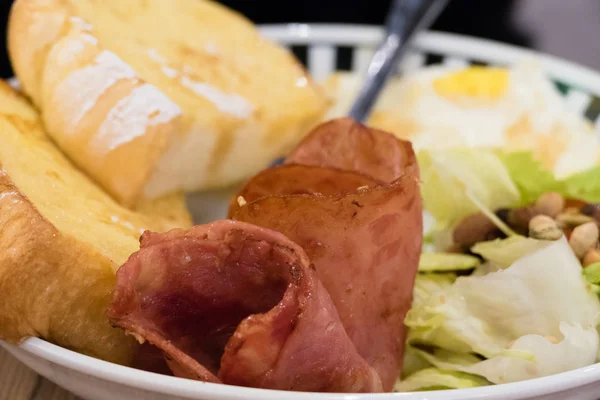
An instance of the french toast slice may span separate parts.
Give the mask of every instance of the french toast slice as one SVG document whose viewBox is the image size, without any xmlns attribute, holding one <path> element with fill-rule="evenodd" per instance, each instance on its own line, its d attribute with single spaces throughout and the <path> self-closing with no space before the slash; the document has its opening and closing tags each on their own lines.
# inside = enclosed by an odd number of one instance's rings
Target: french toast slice
<svg viewBox="0 0 600 400">
<path fill-rule="evenodd" d="M 256 173 L 292 147 L 322 118 L 327 106 L 325 95 L 311 80 L 290 52 L 261 37 L 255 26 L 240 15 L 210 0 L 17 0 L 12 9 L 9 27 L 9 48 L 13 66 L 26 92 L 41 111 L 46 129 L 67 155 L 123 204 L 130 206 L 145 198 L 153 198 L 178 190 L 192 191 L 229 186 Z"/>
<path fill-rule="evenodd" d="M 138 239 L 145 229 L 163 231 L 177 227 L 187 227 L 191 225 L 182 195 L 174 195 L 143 205 L 141 210 L 135 211 L 122 207 L 68 160 L 43 131 L 37 113 L 25 98 L 2 81 L 0 87 L 0 295 L 0 337 L 15 343 L 31 336 L 37 336 L 67 348 L 110 361 L 127 364 L 130 360 L 135 344 L 133 340 L 110 326 L 105 314 L 115 282 L 115 272 L 139 246 Z"/>
</svg>

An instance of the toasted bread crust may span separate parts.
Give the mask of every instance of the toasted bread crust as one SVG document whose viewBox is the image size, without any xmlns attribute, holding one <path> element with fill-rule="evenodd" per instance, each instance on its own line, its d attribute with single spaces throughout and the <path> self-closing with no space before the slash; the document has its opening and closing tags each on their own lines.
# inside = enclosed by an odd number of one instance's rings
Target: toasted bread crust
<svg viewBox="0 0 600 400">
<path fill-rule="evenodd" d="M 16 343 L 30 336 L 38 336 L 70 349 L 111 361 L 128 364 L 136 342 L 110 326 L 105 315 L 115 282 L 115 272 L 138 247 L 138 239 L 144 229 L 162 231 L 177 227 L 187 227 L 191 225 L 182 195 L 173 195 L 151 202 L 144 202 L 136 212 L 122 207 L 70 162 L 49 139 L 42 129 L 36 112 L 21 95 L 4 82 L 0 82 L 0 295 L 0 337 Z"/>
<path fill-rule="evenodd" d="M 105 314 L 115 282 L 114 266 L 111 260 L 88 245 L 60 232 L 40 215 L 33 204 L 21 193 L 4 171 L 0 171 L 0 270 L 0 291 L 2 298 L 0 305 L 0 337 L 16 343 L 30 336 L 38 336 L 65 347 L 96 357 L 123 364 L 129 363 L 135 343 L 121 331 L 110 326 Z"/>
</svg>

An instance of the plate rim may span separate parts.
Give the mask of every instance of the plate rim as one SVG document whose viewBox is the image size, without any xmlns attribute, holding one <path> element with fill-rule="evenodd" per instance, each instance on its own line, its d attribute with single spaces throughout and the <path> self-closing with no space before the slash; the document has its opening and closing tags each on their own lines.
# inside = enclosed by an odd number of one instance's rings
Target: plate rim
<svg viewBox="0 0 600 400">
<path fill-rule="evenodd" d="M 465 400 L 490 399 L 525 399 L 531 396 L 540 396 L 562 392 L 600 381 L 600 363 L 553 375 L 511 383 L 473 388 L 427 392 L 385 393 L 370 393 L 366 394 L 342 393 L 299 392 L 242 387 L 230 385 L 196 381 L 144 371 L 98 359 L 67 349 L 38 338 L 29 338 L 18 347 L 1 340 L 0 345 L 18 358 L 18 352 L 22 351 L 46 361 L 101 379 L 134 388 L 169 395 L 182 396 L 192 399 L 199 399 L 208 396 L 215 400 L 226 400 L 239 399 L 241 394 L 244 399 L 279 400 L 365 400 L 375 398 L 383 400 L 445 400 L 449 398 Z"/>
<path fill-rule="evenodd" d="M 600 72 L 586 66 L 568 60 L 564 58 L 489 39 L 484 39 L 460 34 L 437 31 L 427 31 L 417 35 L 412 46 L 417 49 L 442 54 L 451 54 L 503 64 L 513 64 L 523 59 L 534 58 L 540 61 L 543 70 L 555 79 L 567 81 L 578 89 L 589 93 L 596 97 L 600 97 Z M 376 46 L 382 38 L 384 28 L 374 25 L 348 24 L 296 23 L 289 24 L 267 24 L 259 26 L 261 33 L 267 37 L 288 45 L 340 45 L 372 47 Z"/>
</svg>

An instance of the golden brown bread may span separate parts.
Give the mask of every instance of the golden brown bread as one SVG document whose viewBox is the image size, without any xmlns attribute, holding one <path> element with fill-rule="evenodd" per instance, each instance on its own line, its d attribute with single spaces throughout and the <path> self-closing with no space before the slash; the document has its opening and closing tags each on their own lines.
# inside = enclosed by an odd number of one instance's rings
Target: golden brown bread
<svg viewBox="0 0 600 400">
<path fill-rule="evenodd" d="M 185 208 L 183 196 L 176 195 L 143 204 L 140 211 L 132 211 L 121 206 L 76 168 L 55 146 L 43 131 L 36 112 L 23 97 L 2 81 L 0 85 L 0 294 L 0 337 L 15 342 L 29 336 L 39 336 L 67 348 L 115 362 L 128 363 L 134 343 L 108 324 L 105 314 L 114 284 L 116 270 L 138 247 L 138 238 L 145 228 L 162 231 L 172 228 L 190 226 L 190 218 Z"/>
<path fill-rule="evenodd" d="M 46 128 L 54 139 L 69 156 L 123 204 L 133 205 L 143 198 L 153 198 L 179 189 L 194 190 L 227 186 L 257 172 L 296 143 L 322 117 L 326 104 L 324 95 L 313 84 L 289 52 L 260 37 L 254 26 L 244 18 L 211 1 L 203 0 L 18 0 L 13 7 L 9 29 L 9 49 L 14 68 L 25 90 L 41 111 Z"/>
</svg>

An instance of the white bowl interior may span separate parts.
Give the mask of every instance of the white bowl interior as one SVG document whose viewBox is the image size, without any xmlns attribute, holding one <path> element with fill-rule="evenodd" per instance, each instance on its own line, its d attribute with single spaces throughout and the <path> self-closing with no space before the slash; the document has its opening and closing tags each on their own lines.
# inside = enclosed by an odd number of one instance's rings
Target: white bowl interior
<svg viewBox="0 0 600 400">
<path fill-rule="evenodd" d="M 223 400 L 242 399 L 267 400 L 271 399 L 365 400 L 369 398 L 406 400 L 467 399 L 576 399 L 589 400 L 600 397 L 600 364 L 552 376 L 516 383 L 456 391 L 446 391 L 415 393 L 393 393 L 372 395 L 344 394 L 311 394 L 253 389 L 199 382 L 154 374 L 112 364 L 73 352 L 36 338 L 25 341 L 19 348 L 4 342 L 0 344 L 20 360 L 42 375 L 82 397 L 93 400 L 132 399 L 200 399 Z M 579 98 L 571 103 L 583 114 L 600 95 L 600 75 L 591 70 L 560 59 L 497 43 L 455 35 L 430 32 L 421 35 L 416 39 L 413 50 L 400 67 L 401 71 L 421 66 L 425 62 L 427 52 L 442 55 L 441 62 L 468 64 L 472 59 L 494 64 L 509 64 L 534 56 L 538 58 L 546 72 L 553 78 L 573 87 L 566 95 Z M 318 80 L 335 71 L 338 46 L 349 46 L 353 48 L 352 69 L 360 74 L 364 71 L 382 35 L 380 28 L 362 26 L 293 24 L 282 26 L 263 26 L 262 33 L 288 46 L 307 46 L 308 68 Z M 236 190 L 230 189 L 188 196 L 188 202 L 197 224 L 225 217 L 230 197 Z M 600 127 L 600 118 L 594 114 L 595 123 Z"/>
</svg>

